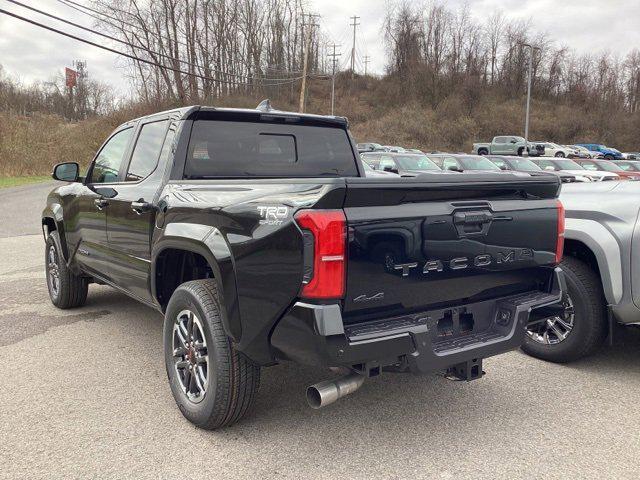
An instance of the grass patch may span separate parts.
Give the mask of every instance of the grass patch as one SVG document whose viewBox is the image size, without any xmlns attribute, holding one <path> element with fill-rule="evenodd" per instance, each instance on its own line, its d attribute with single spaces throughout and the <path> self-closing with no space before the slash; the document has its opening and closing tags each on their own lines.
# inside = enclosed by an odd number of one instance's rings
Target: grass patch
<svg viewBox="0 0 640 480">
<path fill-rule="evenodd" d="M 43 182 L 51 180 L 51 176 L 26 176 L 22 177 L 0 177 L 0 188 L 13 187 L 27 184 Z"/>
</svg>

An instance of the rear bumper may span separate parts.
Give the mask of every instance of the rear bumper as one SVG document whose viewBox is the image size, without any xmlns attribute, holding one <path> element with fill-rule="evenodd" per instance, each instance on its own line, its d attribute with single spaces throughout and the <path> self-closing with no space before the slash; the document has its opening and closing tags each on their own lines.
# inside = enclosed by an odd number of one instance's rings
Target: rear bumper
<svg viewBox="0 0 640 480">
<path fill-rule="evenodd" d="M 420 373 L 442 370 L 454 365 L 503 353 L 520 347 L 525 338 L 525 329 L 531 310 L 558 303 L 565 287 L 562 271 L 556 267 L 549 292 L 535 291 L 449 308 L 428 311 L 352 325 L 344 326 L 339 305 L 317 305 L 298 302 L 282 317 L 272 333 L 271 344 L 276 358 L 309 365 L 328 366 L 344 366 L 367 370 L 388 367 Z"/>
</svg>

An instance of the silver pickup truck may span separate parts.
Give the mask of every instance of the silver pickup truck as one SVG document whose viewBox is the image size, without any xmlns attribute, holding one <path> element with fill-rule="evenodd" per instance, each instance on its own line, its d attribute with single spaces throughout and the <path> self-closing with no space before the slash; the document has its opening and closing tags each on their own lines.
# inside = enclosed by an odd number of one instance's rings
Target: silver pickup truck
<svg viewBox="0 0 640 480">
<path fill-rule="evenodd" d="M 627 326 L 640 325 L 640 223 L 638 219 L 640 211 L 640 182 L 604 182 L 595 184 L 577 183 L 563 185 L 560 197 L 566 212 L 564 257 L 561 266 L 565 274 L 567 293 L 562 303 L 548 310 L 548 316 L 541 315 L 528 325 L 528 333 L 523 350 L 533 356 L 554 362 L 569 362 L 594 352 L 613 331 L 616 324 Z"/>
<path fill-rule="evenodd" d="M 523 137 L 517 136 L 495 136 L 491 143 L 473 143 L 473 153 L 480 155 L 513 155 L 522 156 L 526 150 L 529 156 L 540 156 L 544 154 L 544 146 L 539 144 L 527 143 Z"/>
</svg>

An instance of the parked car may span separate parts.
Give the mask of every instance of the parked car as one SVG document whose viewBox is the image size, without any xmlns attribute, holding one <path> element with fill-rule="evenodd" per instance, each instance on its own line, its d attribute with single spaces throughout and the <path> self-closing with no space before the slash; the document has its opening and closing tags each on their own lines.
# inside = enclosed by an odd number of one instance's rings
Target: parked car
<svg viewBox="0 0 640 480">
<path fill-rule="evenodd" d="M 592 151 L 583 146 L 577 145 L 568 145 L 569 148 L 575 148 L 578 153 L 578 157 L 581 158 L 604 158 L 603 154 L 597 151 Z"/>
<path fill-rule="evenodd" d="M 424 152 L 418 149 L 412 148 L 408 148 L 410 149 L 405 149 L 406 154 L 407 153 L 411 153 L 424 154 Z"/>
<path fill-rule="evenodd" d="M 558 176 L 562 183 L 570 183 L 578 181 L 585 182 L 591 181 L 585 177 L 576 177 L 575 175 L 563 172 L 549 171 L 545 171 L 539 166 L 537 164 L 526 158 L 506 156 L 484 156 L 487 158 L 502 170 L 525 172 L 531 175 L 544 174 L 550 174 Z"/>
<path fill-rule="evenodd" d="M 360 143 L 356 144 L 357 151 L 361 153 L 366 152 L 381 151 L 385 151 L 385 148 L 381 145 L 377 143 L 367 142 L 365 143 Z"/>
<path fill-rule="evenodd" d="M 529 156 L 540 156 L 544 154 L 544 150 L 542 146 L 531 143 L 527 143 L 523 137 L 517 136 L 495 136 L 491 143 L 474 143 L 472 153 L 480 155 L 486 155 L 490 154 L 497 155 L 513 155 L 522 156 L 526 149 Z"/>
<path fill-rule="evenodd" d="M 546 158 L 544 159 L 532 159 L 535 163 L 545 170 L 554 171 L 563 171 L 578 176 L 586 177 L 595 182 L 600 181 L 619 180 L 620 178 L 617 174 L 610 172 L 587 170 L 572 159 L 560 158 Z"/>
<path fill-rule="evenodd" d="M 563 145 L 561 146 L 572 151 L 573 152 L 571 156 L 571 158 L 592 158 L 591 152 L 590 152 L 586 149 L 582 150 L 575 146 L 571 145 Z"/>
<path fill-rule="evenodd" d="M 479 173 L 506 173 L 494 163 L 484 156 L 464 154 L 431 154 L 427 156 L 444 171 Z"/>
<path fill-rule="evenodd" d="M 403 176 L 416 176 L 425 173 L 434 173 L 439 174 L 443 172 L 435 163 L 426 156 L 422 154 L 386 152 L 379 152 L 375 153 L 367 153 L 361 154 L 361 159 L 375 171 L 389 172 Z"/>
<path fill-rule="evenodd" d="M 579 152 L 575 148 L 571 148 L 551 142 L 533 142 L 544 146 L 544 152 L 543 156 L 552 157 L 564 157 L 571 158 L 579 156 Z"/>
<path fill-rule="evenodd" d="M 640 160 L 640 152 L 625 152 L 627 153 L 623 153 L 623 154 L 627 160 Z"/>
<path fill-rule="evenodd" d="M 599 171 L 612 172 L 618 175 L 621 180 L 640 180 L 640 172 L 630 171 L 624 169 L 618 165 L 618 162 L 614 162 L 602 159 L 575 159 L 576 163 L 577 163 L 587 170 L 594 171 Z"/>
<path fill-rule="evenodd" d="M 637 249 L 640 239 L 639 207 L 640 203 L 640 182 L 605 182 L 586 187 L 580 184 L 564 185 L 560 197 L 566 211 L 564 257 L 561 265 L 566 277 L 567 286 L 566 295 L 561 303 L 540 313 L 540 317 L 531 321 L 528 327 L 528 335 L 523 347 L 524 351 L 536 357 L 552 362 L 569 362 L 593 353 L 602 344 L 609 333 L 615 331 L 613 325 L 638 326 L 640 322 L 640 281 L 640 253 Z"/>
<path fill-rule="evenodd" d="M 617 150 L 607 147 L 601 144 L 587 143 L 579 143 L 575 146 L 581 146 L 587 148 L 589 151 L 601 153 L 605 159 L 610 160 L 618 160 L 623 159 L 622 153 Z"/>
<path fill-rule="evenodd" d="M 109 284 L 164 314 L 163 336 L 165 365 L 170 388 L 181 413 L 199 428 L 214 429 L 235 423 L 245 414 L 257 395 L 261 367 L 288 361 L 343 371 L 344 376 L 308 387 L 307 402 L 318 409 L 359 388 L 367 378 L 385 370 L 423 372 L 444 370 L 452 379 L 473 380 L 483 377 L 483 359 L 521 346 L 530 312 L 560 302 L 564 279 L 558 265 L 562 255 L 564 212 L 557 198 L 560 184 L 556 178 L 544 179 L 459 175 L 456 183 L 439 184 L 421 179 L 366 178 L 350 138 L 346 119 L 272 110 L 265 102 L 256 110 L 192 107 L 163 112 L 128 122 L 117 128 L 99 150 L 84 178 L 75 162 L 56 165 L 52 176 L 67 183 L 49 193 L 41 221 L 45 242 L 45 276 L 52 304 L 62 309 L 84 305 L 90 282 Z M 497 198 L 501 208 L 495 214 L 491 206 Z"/>
</svg>

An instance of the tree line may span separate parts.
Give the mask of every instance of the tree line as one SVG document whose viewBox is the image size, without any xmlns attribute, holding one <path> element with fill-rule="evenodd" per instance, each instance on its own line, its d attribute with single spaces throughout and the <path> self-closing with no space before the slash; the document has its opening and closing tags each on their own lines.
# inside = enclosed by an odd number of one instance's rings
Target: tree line
<svg viewBox="0 0 640 480">
<path fill-rule="evenodd" d="M 480 18 L 471 16 L 468 5 L 455 9 L 447 7 L 444 3 L 420 4 L 416 2 L 402 1 L 390 5 L 384 21 L 384 31 L 388 54 L 387 74 L 411 85 L 406 91 L 413 92 L 414 97 L 429 102 L 435 106 L 453 92 L 462 96 L 470 113 L 479 104 L 480 96 L 490 91 L 508 98 L 521 97 L 526 90 L 529 57 L 531 50 L 525 44 L 534 46 L 532 61 L 532 84 L 535 98 L 545 100 L 559 100 L 603 110 L 622 110 L 632 113 L 640 109 L 640 50 L 634 49 L 623 58 L 605 52 L 578 54 L 569 47 L 556 45 L 551 37 L 537 26 L 535 21 L 508 20 L 500 10 Z"/>
<path fill-rule="evenodd" d="M 318 28 L 313 25 L 313 20 L 306 16 L 304 0 L 151 0 L 144 2 L 136 0 L 95 0 L 94 5 L 104 15 L 98 25 L 126 42 L 125 46 L 130 54 L 150 61 L 154 64 L 133 60 L 132 67 L 133 82 L 142 99 L 147 102 L 157 99 L 171 99 L 179 103 L 201 99 L 208 99 L 240 93 L 250 93 L 259 88 L 269 91 L 277 91 L 281 88 L 297 89 L 301 74 L 305 43 L 309 39 L 309 67 L 311 72 L 323 69 L 326 64 L 325 46 Z"/>
</svg>

